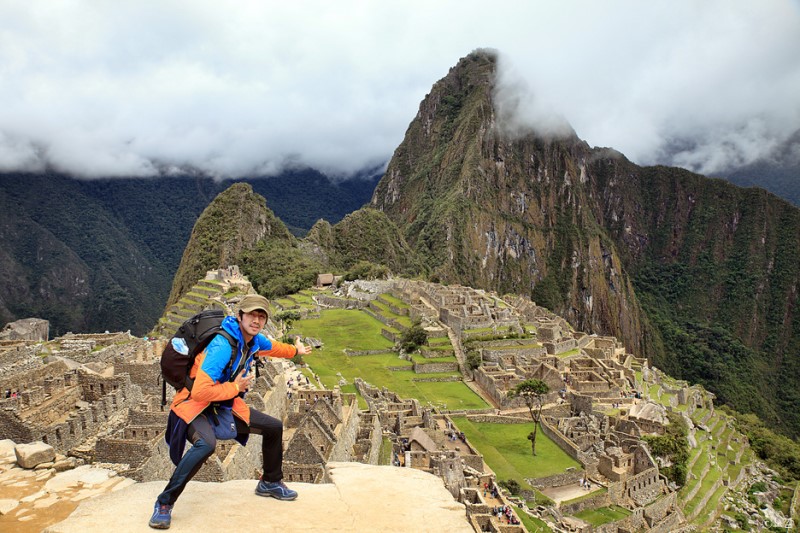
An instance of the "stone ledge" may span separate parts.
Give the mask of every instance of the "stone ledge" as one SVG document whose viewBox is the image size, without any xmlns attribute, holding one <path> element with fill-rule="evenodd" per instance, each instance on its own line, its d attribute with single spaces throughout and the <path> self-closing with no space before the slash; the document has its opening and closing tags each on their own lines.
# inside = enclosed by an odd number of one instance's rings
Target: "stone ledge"
<svg viewBox="0 0 800 533">
<path fill-rule="evenodd" d="M 348 532 L 359 531 L 382 532 L 474 532 L 467 519 L 464 505 L 454 500 L 439 478 L 416 469 L 366 465 L 359 463 L 330 463 L 328 469 L 332 484 L 289 483 L 299 494 L 297 501 L 287 502 L 255 496 L 255 480 L 239 480 L 220 483 L 191 482 L 174 509 L 171 531 L 188 532 L 227 530 L 298 532 Z M 87 533 L 108 531 L 111 524 L 115 533 L 150 531 L 147 525 L 156 496 L 163 489 L 164 481 L 135 484 L 84 502 L 68 519 L 45 529 L 46 533 Z M 209 502 L 225 502 L 221 505 L 209 506 Z"/>
</svg>

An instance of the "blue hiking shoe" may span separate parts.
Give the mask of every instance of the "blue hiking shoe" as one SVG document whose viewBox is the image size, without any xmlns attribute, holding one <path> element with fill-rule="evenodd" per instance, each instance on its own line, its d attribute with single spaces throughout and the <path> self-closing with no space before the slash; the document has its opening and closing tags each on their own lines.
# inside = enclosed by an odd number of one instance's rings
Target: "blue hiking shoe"
<svg viewBox="0 0 800 533">
<path fill-rule="evenodd" d="M 295 500 L 299 496 L 297 492 L 288 488 L 282 481 L 274 482 L 268 482 L 260 479 L 255 491 L 259 496 L 272 497 L 281 500 L 288 501 Z"/>
<path fill-rule="evenodd" d="M 174 505 L 162 504 L 156 501 L 154 508 L 154 512 L 149 522 L 149 527 L 157 529 L 168 529 L 171 524 L 171 513 Z"/>
</svg>

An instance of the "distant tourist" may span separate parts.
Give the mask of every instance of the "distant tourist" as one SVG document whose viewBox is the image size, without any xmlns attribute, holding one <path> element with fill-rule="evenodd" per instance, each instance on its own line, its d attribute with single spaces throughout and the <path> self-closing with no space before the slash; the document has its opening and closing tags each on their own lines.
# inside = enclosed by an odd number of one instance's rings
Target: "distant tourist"
<svg viewBox="0 0 800 533">
<path fill-rule="evenodd" d="M 297 498 L 297 492 L 288 488 L 282 481 L 282 440 L 283 428 L 282 421 L 248 407 L 243 398 L 254 377 L 249 371 L 254 356 L 290 358 L 311 353 L 311 347 L 304 345 L 298 337 L 293 345 L 271 341 L 260 332 L 268 318 L 269 301 L 262 296 L 250 293 L 241 299 L 237 318 L 226 316 L 221 327 L 238 342 L 238 355 L 230 368 L 231 346 L 225 336 L 217 335 L 203 352 L 198 355 L 190 372 L 194 382 L 191 392 L 185 387 L 176 393 L 171 405 L 165 438 L 170 446 L 170 454 L 176 468 L 164 490 L 157 498 L 149 526 L 158 529 L 170 528 L 172 507 L 188 483 L 215 450 L 217 438 L 212 422 L 222 417 L 226 407 L 233 416 L 234 436 L 220 438 L 233 438 L 245 446 L 250 433 L 262 434 L 262 456 L 263 474 L 255 489 L 256 495 L 272 497 L 281 500 L 293 500 Z M 186 439 L 193 444 L 184 456 Z"/>
</svg>

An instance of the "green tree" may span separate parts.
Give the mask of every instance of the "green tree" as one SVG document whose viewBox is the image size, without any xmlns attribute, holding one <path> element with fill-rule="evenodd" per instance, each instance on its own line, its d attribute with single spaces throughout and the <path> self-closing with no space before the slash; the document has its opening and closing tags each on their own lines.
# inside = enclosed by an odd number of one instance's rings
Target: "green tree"
<svg viewBox="0 0 800 533">
<path fill-rule="evenodd" d="M 662 459 L 663 466 L 659 469 L 661 473 L 671 480 L 680 485 L 686 484 L 687 464 L 689 457 L 688 429 L 681 415 L 671 411 L 668 416 L 670 422 L 666 427 L 665 435 L 646 435 L 641 438 L 648 444 L 653 455 Z"/>
<path fill-rule="evenodd" d="M 543 398 L 550 390 L 549 386 L 543 381 L 538 379 L 529 379 L 518 384 L 509 394 L 510 398 L 518 397 L 522 398 L 529 410 L 534 426 L 533 431 L 528 435 L 528 439 L 531 441 L 532 453 L 535 457 L 535 443 L 537 430 L 541 417 L 541 413 L 543 406 Z"/>
<path fill-rule="evenodd" d="M 287 330 L 291 329 L 293 322 L 301 319 L 301 315 L 299 311 L 290 309 L 288 310 L 282 311 L 275 315 L 275 318 L 281 321 L 285 324 Z"/>
<path fill-rule="evenodd" d="M 477 369 L 482 363 L 482 358 L 480 353 L 476 350 L 468 350 L 466 356 L 466 362 L 468 367 L 473 370 Z"/>
<path fill-rule="evenodd" d="M 428 340 L 426 332 L 417 319 L 402 335 L 400 341 L 400 347 L 407 353 L 413 352 L 423 345 L 427 344 Z"/>
</svg>

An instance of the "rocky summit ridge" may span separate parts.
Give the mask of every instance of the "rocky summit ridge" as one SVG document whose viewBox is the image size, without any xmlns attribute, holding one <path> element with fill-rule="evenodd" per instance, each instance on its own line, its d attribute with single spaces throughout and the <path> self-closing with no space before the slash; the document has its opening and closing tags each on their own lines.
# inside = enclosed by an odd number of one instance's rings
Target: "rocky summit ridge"
<svg viewBox="0 0 800 533">
<path fill-rule="evenodd" d="M 755 413 L 790 436 L 800 435 L 800 310 L 797 305 L 800 282 L 800 209 L 761 189 L 746 189 L 677 168 L 637 166 L 614 149 L 591 147 L 566 126 L 557 134 L 543 133 L 543 124 L 522 124 L 512 107 L 499 105 L 498 55 L 481 49 L 461 59 L 427 94 L 374 192 L 370 206 L 383 212 L 399 227 L 411 248 L 421 255 L 434 280 L 526 296 L 570 321 L 579 330 L 619 337 L 630 350 L 677 377 L 701 383 L 739 411 Z"/>
</svg>

